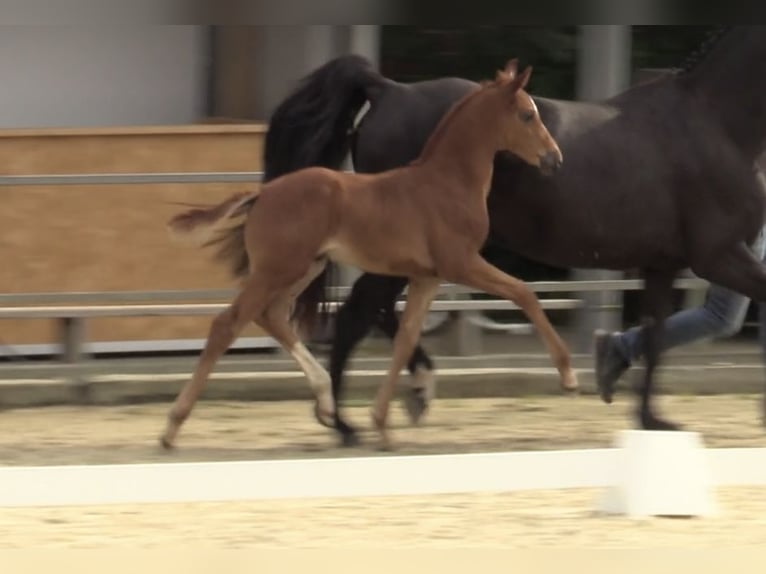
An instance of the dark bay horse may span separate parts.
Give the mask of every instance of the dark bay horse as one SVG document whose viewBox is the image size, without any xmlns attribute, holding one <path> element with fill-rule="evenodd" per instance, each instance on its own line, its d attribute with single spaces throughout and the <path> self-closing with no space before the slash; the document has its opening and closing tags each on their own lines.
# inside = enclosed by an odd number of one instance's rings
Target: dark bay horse
<svg viewBox="0 0 766 574">
<path fill-rule="evenodd" d="M 648 327 L 644 354 L 646 363 L 637 411 L 638 422 L 644 429 L 675 429 L 676 425 L 656 415 L 652 402 L 654 372 L 659 360 L 658 339 L 671 302 L 673 278 L 687 267 L 701 277 L 744 294 L 756 301 L 766 301 L 766 270 L 747 248 L 764 222 L 764 190 L 756 179 L 754 163 L 766 145 L 766 27 L 740 26 L 722 31 L 691 61 L 673 73 L 629 89 L 605 101 L 591 104 L 534 97 L 544 123 L 558 142 L 566 159 L 563 169 L 549 179 L 508 153 L 498 154 L 489 198 L 490 242 L 522 255 L 553 266 L 620 270 L 639 269 L 645 282 L 642 298 Z M 339 166 L 350 149 L 356 172 L 374 172 L 405 164 L 417 156 L 434 126 L 452 103 L 476 86 L 472 82 L 454 77 L 406 85 L 382 77 L 362 57 L 343 56 L 314 71 L 275 109 L 265 143 L 264 166 L 266 179 L 309 165 Z M 393 303 L 406 285 L 406 279 L 364 274 L 355 282 L 351 294 L 338 313 L 330 366 L 336 400 L 340 398 L 343 368 L 352 348 L 376 324 L 392 337 L 398 328 Z M 431 361 L 419 347 L 408 364 L 411 371 L 432 368 Z M 336 412 L 336 426 L 347 444 L 354 442 L 354 432 Z M 303 294 L 307 304 L 319 289 L 321 277 Z M 371 107 L 355 129 L 353 122 L 365 101 Z M 613 389 L 600 384 L 601 398 L 610 402 Z"/>
<path fill-rule="evenodd" d="M 233 303 L 214 319 L 192 379 L 183 387 L 170 411 L 162 445 L 171 447 L 184 420 L 188 417 L 215 364 L 246 325 L 254 321 L 281 344 L 303 369 L 315 394 L 317 417 L 332 422 L 336 414 L 329 375 L 303 344 L 290 321 L 295 317 L 299 326 L 316 313 L 316 307 L 297 307 L 313 313 L 294 315 L 295 300 L 331 261 L 348 263 L 368 272 L 406 277 L 409 283 L 406 306 L 394 342 L 393 356 L 386 381 L 379 389 L 372 415 L 384 449 L 392 445 L 386 428 L 389 406 L 399 374 L 417 344 L 426 314 L 443 280 L 458 283 L 513 301 L 524 311 L 547 346 L 565 388 L 577 387 L 568 349 L 549 322 L 534 293 L 524 283 L 487 263 L 479 254 L 489 230 L 486 201 L 497 151 L 512 151 L 533 169 L 551 173 L 561 166 L 561 152 L 540 119 L 533 100 L 525 91 L 532 68 L 518 74 L 514 59 L 495 78 L 460 99 L 440 121 L 417 160 L 410 164 L 375 174 L 348 173 L 321 167 L 304 168 L 267 182 L 256 191 L 234 196 L 215 206 L 190 209 L 174 217 L 169 224 L 171 231 L 205 245 L 219 245 L 218 258 L 229 263 L 243 284 Z"/>
</svg>

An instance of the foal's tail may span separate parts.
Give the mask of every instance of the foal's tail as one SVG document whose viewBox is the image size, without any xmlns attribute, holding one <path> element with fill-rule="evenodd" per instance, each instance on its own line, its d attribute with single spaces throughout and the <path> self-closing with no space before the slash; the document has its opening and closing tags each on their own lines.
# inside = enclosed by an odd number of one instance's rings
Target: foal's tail
<svg viewBox="0 0 766 574">
<path fill-rule="evenodd" d="M 368 60 L 358 55 L 344 55 L 330 61 L 303 78 L 293 92 L 288 95 L 273 112 L 265 138 L 263 156 L 264 182 L 303 168 L 319 166 L 339 170 L 351 147 L 351 135 L 355 119 L 365 102 L 374 100 L 378 91 L 388 80 L 376 71 Z M 294 315 L 298 322 L 310 328 L 315 325 L 318 318 L 325 320 L 326 289 L 332 279 L 333 265 L 329 263 L 325 269 L 297 298 Z"/>
<path fill-rule="evenodd" d="M 217 205 L 209 206 L 196 206 L 171 218 L 167 224 L 171 236 L 178 240 L 200 246 L 219 245 L 216 259 L 229 261 L 234 277 L 244 277 L 250 268 L 244 239 L 245 219 L 250 209 L 260 195 L 260 190 L 235 194 Z"/>
</svg>

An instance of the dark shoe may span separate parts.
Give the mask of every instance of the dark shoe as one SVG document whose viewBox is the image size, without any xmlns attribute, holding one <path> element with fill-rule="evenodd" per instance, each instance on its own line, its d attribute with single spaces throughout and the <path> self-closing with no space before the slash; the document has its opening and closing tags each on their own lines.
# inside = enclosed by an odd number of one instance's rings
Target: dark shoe
<svg viewBox="0 0 766 574">
<path fill-rule="evenodd" d="M 603 330 L 597 330 L 594 335 L 595 339 L 595 371 L 596 381 L 600 396 L 605 403 L 609 404 L 613 401 L 614 389 L 617 381 L 624 372 L 630 367 L 630 363 L 626 360 L 620 352 L 615 341 L 616 335 L 608 333 Z"/>
</svg>

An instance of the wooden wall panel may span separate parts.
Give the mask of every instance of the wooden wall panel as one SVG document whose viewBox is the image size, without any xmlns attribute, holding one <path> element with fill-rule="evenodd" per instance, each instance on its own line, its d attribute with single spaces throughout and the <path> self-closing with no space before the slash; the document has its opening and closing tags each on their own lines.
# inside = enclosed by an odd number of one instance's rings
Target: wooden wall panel
<svg viewBox="0 0 766 574">
<path fill-rule="evenodd" d="M 0 292 L 89 291 L 227 288 L 235 286 L 226 268 L 211 261 L 211 251 L 175 244 L 167 234 L 165 222 L 182 208 L 172 203 L 213 203 L 250 184 L 145 185 L 0 187 Z M 42 174 L 65 173 L 207 171 L 259 171 L 263 126 L 224 125 L 161 129 L 96 130 L 78 132 L 28 133 L 0 132 L 0 165 L 4 174 Z M 88 321 L 89 341 L 205 337 L 210 318 L 160 318 L 100 319 Z M 54 341 L 55 332 L 50 321 L 4 320 L 0 324 L 4 344 L 45 343 Z M 250 336 L 260 334 L 253 326 L 245 334 Z"/>
</svg>

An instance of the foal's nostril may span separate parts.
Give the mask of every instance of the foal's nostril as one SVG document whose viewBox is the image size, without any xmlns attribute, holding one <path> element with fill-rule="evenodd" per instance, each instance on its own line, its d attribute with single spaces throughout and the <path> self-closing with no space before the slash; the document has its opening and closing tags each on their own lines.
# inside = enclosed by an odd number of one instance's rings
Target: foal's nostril
<svg viewBox="0 0 766 574">
<path fill-rule="evenodd" d="M 547 172 L 552 172 L 557 170 L 561 167 L 562 163 L 562 159 L 560 154 L 554 151 L 549 151 L 541 156 L 540 163 L 542 169 Z"/>
</svg>

